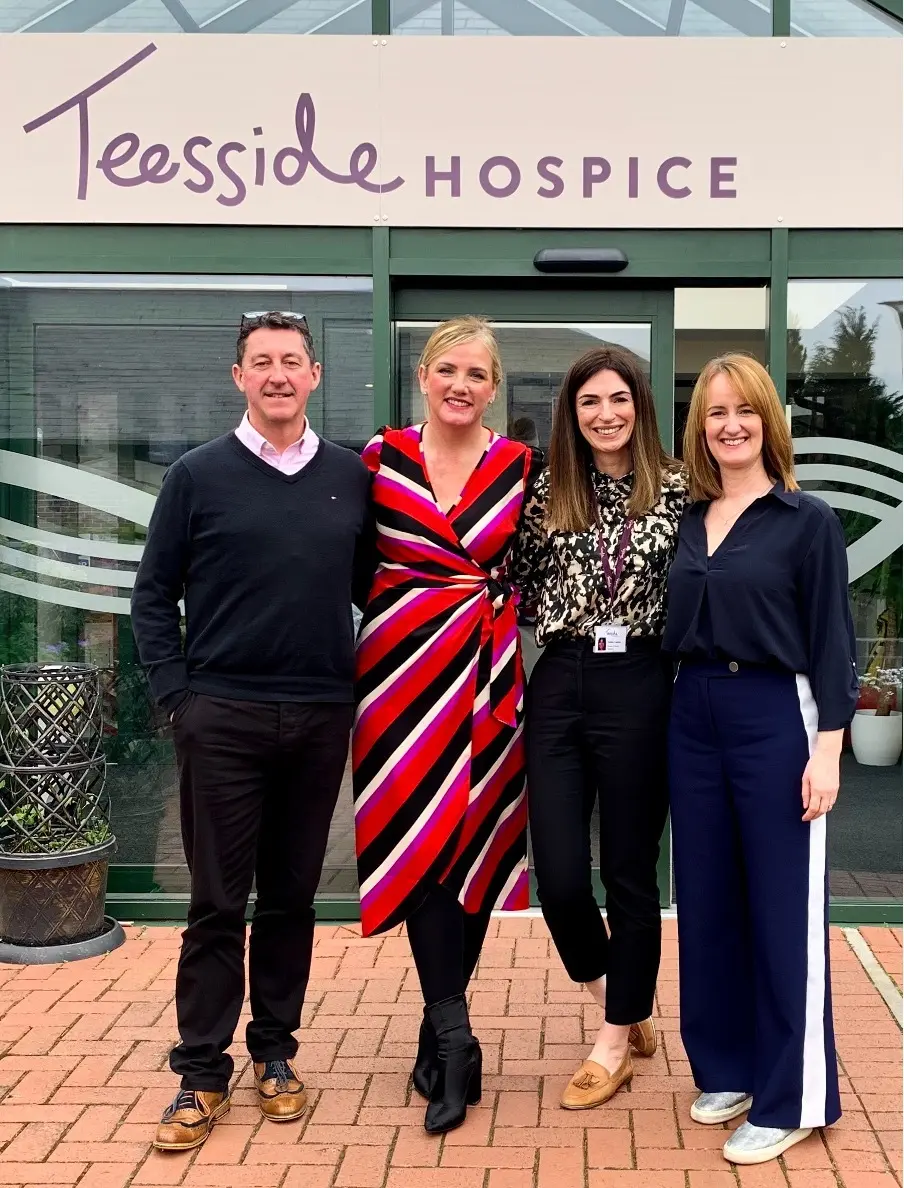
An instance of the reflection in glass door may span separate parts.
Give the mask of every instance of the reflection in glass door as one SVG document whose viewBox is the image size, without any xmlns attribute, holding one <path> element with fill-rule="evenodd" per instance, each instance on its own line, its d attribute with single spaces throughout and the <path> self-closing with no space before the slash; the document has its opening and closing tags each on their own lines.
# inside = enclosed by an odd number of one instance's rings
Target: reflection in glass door
<svg viewBox="0 0 904 1188">
<path fill-rule="evenodd" d="M 489 416 L 485 421 L 492 429 L 545 451 L 549 446 L 553 409 L 558 392 L 570 364 L 591 347 L 617 345 L 634 353 L 646 374 L 652 374 L 653 321 L 546 322 L 542 321 L 494 322 L 505 375 L 504 387 L 490 413 L 498 413 L 495 423 Z M 396 358 L 397 362 L 399 425 L 411 425 L 423 420 L 425 414 L 416 372 L 419 357 L 437 321 L 405 321 L 396 323 Z M 591 840 L 594 880 L 598 901 L 604 904 L 604 892 L 595 875 L 599 868 L 599 815 L 595 807 L 591 825 Z M 521 631 L 525 668 L 528 678 L 539 655 L 531 625 L 523 625 Z M 669 836 L 663 839 L 659 881 L 668 903 L 671 884 Z M 666 435 L 671 434 L 671 425 L 661 427 Z"/>
<path fill-rule="evenodd" d="M 494 322 L 505 374 L 504 388 L 491 412 L 498 410 L 496 422 L 488 422 L 494 430 L 545 450 L 548 446 L 555 400 L 569 365 L 586 350 L 596 346 L 617 345 L 632 351 L 648 375 L 651 368 L 652 325 L 648 322 Z M 418 359 L 436 322 L 406 321 L 396 324 L 399 423 L 405 426 L 423 420 L 424 411 L 416 374 Z"/>
<path fill-rule="evenodd" d="M 860 697 L 850 736 L 851 746 L 843 751 L 841 795 L 831 820 L 830 887 L 833 896 L 856 900 L 898 900 L 901 895 L 901 748 L 904 695 L 902 688 L 902 514 L 902 295 L 900 279 L 837 279 L 791 281 L 788 294 L 788 411 L 794 439 L 797 475 L 803 487 L 827 501 L 838 513 L 846 536 Z"/>
</svg>

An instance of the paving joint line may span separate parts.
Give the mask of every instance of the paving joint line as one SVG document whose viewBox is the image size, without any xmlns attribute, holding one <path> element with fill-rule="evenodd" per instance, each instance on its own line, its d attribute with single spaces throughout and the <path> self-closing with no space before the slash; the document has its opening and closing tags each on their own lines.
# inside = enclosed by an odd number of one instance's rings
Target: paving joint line
<svg viewBox="0 0 904 1188">
<path fill-rule="evenodd" d="M 873 984 L 885 1002 L 899 1027 L 904 1027 L 904 998 L 890 977 L 882 967 L 879 961 L 857 928 L 843 927 L 842 931 L 851 948 Z"/>
</svg>

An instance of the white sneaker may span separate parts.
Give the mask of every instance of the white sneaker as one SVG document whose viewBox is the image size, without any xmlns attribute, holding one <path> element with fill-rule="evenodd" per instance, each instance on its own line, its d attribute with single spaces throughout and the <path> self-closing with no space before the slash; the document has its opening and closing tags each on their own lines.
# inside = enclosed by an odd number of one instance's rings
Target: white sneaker
<svg viewBox="0 0 904 1188">
<path fill-rule="evenodd" d="M 812 1132 L 812 1128 L 788 1129 L 760 1127 L 745 1121 L 730 1137 L 723 1147 L 723 1154 L 726 1160 L 735 1164 L 750 1165 L 764 1163 L 776 1158 L 792 1146 L 807 1138 Z"/>
<path fill-rule="evenodd" d="M 719 1093 L 701 1093 L 690 1108 L 691 1119 L 705 1125 L 724 1123 L 748 1111 L 752 1104 L 752 1096 L 742 1092 L 723 1092 Z"/>
</svg>

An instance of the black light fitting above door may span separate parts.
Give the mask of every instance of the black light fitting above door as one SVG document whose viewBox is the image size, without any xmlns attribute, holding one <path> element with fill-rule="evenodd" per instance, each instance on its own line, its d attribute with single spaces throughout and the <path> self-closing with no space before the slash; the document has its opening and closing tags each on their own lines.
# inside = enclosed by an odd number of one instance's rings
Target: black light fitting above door
<svg viewBox="0 0 904 1188">
<path fill-rule="evenodd" d="M 550 248 L 538 251 L 533 258 L 534 267 L 539 271 L 546 273 L 615 273 L 623 271 L 628 265 L 628 258 L 622 250 L 613 248 Z"/>
</svg>

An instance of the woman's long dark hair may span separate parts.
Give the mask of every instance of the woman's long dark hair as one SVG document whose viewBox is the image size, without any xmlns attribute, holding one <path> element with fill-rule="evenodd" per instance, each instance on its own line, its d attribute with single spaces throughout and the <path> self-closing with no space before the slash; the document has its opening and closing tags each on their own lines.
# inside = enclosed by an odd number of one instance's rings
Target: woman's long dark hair
<svg viewBox="0 0 904 1188">
<path fill-rule="evenodd" d="M 596 509 L 592 483 L 593 453 L 577 424 L 576 396 L 581 387 L 601 370 L 611 370 L 620 376 L 632 393 L 635 412 L 635 424 L 630 443 L 633 461 L 634 480 L 628 507 L 628 515 L 634 519 L 649 513 L 659 500 L 663 475 L 677 465 L 661 446 L 652 389 L 637 357 L 632 352 L 617 346 L 602 346 L 589 349 L 571 365 L 563 381 L 555 407 L 549 452 L 550 486 L 546 520 L 547 531 L 586 532 L 596 521 Z"/>
</svg>

